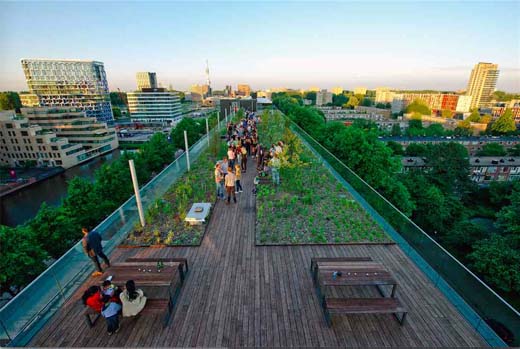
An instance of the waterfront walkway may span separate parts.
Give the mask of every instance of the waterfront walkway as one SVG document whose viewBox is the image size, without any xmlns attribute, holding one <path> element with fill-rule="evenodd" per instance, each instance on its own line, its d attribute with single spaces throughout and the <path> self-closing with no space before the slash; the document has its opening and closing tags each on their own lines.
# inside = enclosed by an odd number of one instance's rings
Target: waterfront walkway
<svg viewBox="0 0 520 349">
<path fill-rule="evenodd" d="M 122 319 L 120 332 L 110 337 L 106 334 L 104 319 L 100 319 L 92 329 L 88 328 L 81 315 L 83 310 L 79 297 L 84 289 L 99 280 L 90 278 L 68 303 L 56 314 L 31 342 L 30 346 L 137 347 L 166 346 L 170 347 L 203 346 L 219 347 L 226 346 L 303 346 L 307 347 L 326 346 L 408 346 L 487 346 L 480 335 L 475 332 L 458 312 L 396 245 L 304 246 L 255 246 L 255 198 L 251 193 L 254 171 L 250 170 L 242 177 L 244 192 L 238 195 L 238 204 L 226 206 L 221 200 L 216 204 L 204 238 L 200 247 L 118 249 L 110 256 L 113 262 L 125 260 L 130 257 L 188 257 L 190 270 L 173 315 L 167 327 L 163 328 L 159 318 Z M 376 315 L 354 315 L 337 317 L 332 328 L 327 327 L 321 307 L 315 294 L 309 268 L 312 256 L 370 256 L 375 261 L 382 263 L 393 274 L 399 285 L 397 295 L 408 311 L 407 322 L 402 327 L 390 314 Z M 354 294 L 359 297 L 376 295 L 378 291 L 367 288 Z"/>
</svg>

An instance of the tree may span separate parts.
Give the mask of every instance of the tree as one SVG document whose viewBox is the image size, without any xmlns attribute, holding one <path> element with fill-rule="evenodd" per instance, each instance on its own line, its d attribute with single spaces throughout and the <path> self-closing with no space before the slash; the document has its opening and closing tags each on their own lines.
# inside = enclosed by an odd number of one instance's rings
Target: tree
<svg viewBox="0 0 520 349">
<path fill-rule="evenodd" d="M 516 240 L 517 246 L 520 241 L 520 183 L 516 182 L 514 187 L 509 197 L 511 204 L 502 208 L 497 215 L 497 225 L 502 229 L 505 234 L 509 234 L 513 236 Z"/>
<path fill-rule="evenodd" d="M 347 107 L 352 108 L 352 109 L 358 106 L 359 104 L 359 99 L 354 96 L 351 96 L 348 101 L 347 103 Z"/>
<path fill-rule="evenodd" d="M 478 110 L 478 109 L 475 108 L 470 115 L 466 120 L 470 121 L 468 122 L 473 122 L 477 123 L 479 122 L 481 117 L 480 118 L 480 114 Z"/>
<path fill-rule="evenodd" d="M 483 148 L 476 154 L 479 156 L 502 156 L 506 155 L 506 151 L 504 147 L 500 144 L 498 143 L 488 143 L 483 146 Z"/>
<path fill-rule="evenodd" d="M 121 118 L 122 115 L 121 110 L 119 107 L 112 106 L 112 108 L 114 119 L 118 119 Z"/>
<path fill-rule="evenodd" d="M 453 112 L 450 110 L 444 109 L 443 111 L 442 109 L 442 114 L 441 114 L 443 118 L 452 118 L 453 116 Z"/>
<path fill-rule="evenodd" d="M 495 287 L 506 292 L 520 292 L 520 268 L 517 267 L 520 265 L 520 253 L 511 246 L 510 241 L 506 238 L 495 233 L 491 238 L 478 241 L 473 246 L 474 251 L 468 255 L 471 265 L 477 273 L 483 276 L 485 280 Z"/>
<path fill-rule="evenodd" d="M 469 158 L 467 150 L 463 145 L 453 142 L 428 145 L 427 160 L 428 166 L 432 169 L 429 173 L 429 179 L 446 193 L 462 193 L 470 182 L 469 175 Z"/>
<path fill-rule="evenodd" d="M 488 114 L 486 114 L 482 116 L 479 121 L 481 123 L 489 124 L 492 120 L 492 116 Z"/>
<path fill-rule="evenodd" d="M 404 155 L 404 153 L 403 146 L 399 143 L 393 141 L 389 141 L 388 140 L 387 145 L 392 151 L 394 155 Z"/>
<path fill-rule="evenodd" d="M 482 227 L 467 220 L 463 220 L 458 222 L 455 222 L 448 232 L 442 232 L 441 241 L 443 246 L 460 258 L 465 259 L 468 254 L 472 252 L 472 247 L 474 243 L 486 237 L 486 234 Z"/>
<path fill-rule="evenodd" d="M 110 209 L 105 206 L 106 202 L 95 187 L 95 183 L 81 177 L 75 177 L 68 183 L 67 196 L 63 202 L 63 208 L 67 215 L 74 223 L 76 227 L 75 229 L 79 231 L 81 227 L 93 228 L 94 225 L 102 220 L 106 214 Z"/>
<path fill-rule="evenodd" d="M 391 135 L 394 136 L 401 136 L 402 134 L 401 128 L 399 123 L 394 123 L 392 126 Z"/>
<path fill-rule="evenodd" d="M 6 91 L 8 92 L 0 92 L 0 110 L 19 110 L 21 107 L 21 103 L 20 98 L 18 93 L 10 91 Z"/>
<path fill-rule="evenodd" d="M 14 296 L 28 283 L 41 273 L 46 267 L 44 262 L 48 257 L 39 244 L 34 233 L 29 228 L 21 226 L 14 228 L 0 225 L 0 261 L 0 293 L 6 292 Z"/>
<path fill-rule="evenodd" d="M 425 156 L 428 152 L 426 145 L 419 143 L 412 143 L 410 144 L 409 144 L 405 151 L 405 155 L 408 156 L 416 156 L 421 157 Z"/>
<path fill-rule="evenodd" d="M 425 128 L 425 132 L 426 136 L 442 136 L 446 133 L 442 125 L 437 123 L 432 123 L 429 127 Z"/>
<path fill-rule="evenodd" d="M 187 132 L 188 142 L 188 146 L 190 146 L 196 142 L 200 137 L 203 131 L 202 126 L 206 127 L 198 121 L 191 118 L 183 118 L 174 128 L 171 133 L 171 138 L 172 142 L 176 149 L 185 149 L 184 134 L 184 130 L 188 131 Z"/>
<path fill-rule="evenodd" d="M 128 105 L 127 94 L 124 92 L 110 92 L 110 96 L 111 104 L 114 106 L 126 106 Z"/>
<path fill-rule="evenodd" d="M 520 156 L 520 142 L 509 149 L 508 150 L 508 154 L 512 156 Z"/>
<path fill-rule="evenodd" d="M 309 91 L 304 94 L 304 98 L 312 101 L 312 105 L 315 105 L 316 103 L 316 92 L 312 91 Z"/>
<path fill-rule="evenodd" d="M 75 225 L 73 220 L 67 215 L 65 210 L 61 207 L 50 207 L 44 202 L 40 208 L 36 216 L 27 224 L 34 234 L 38 243 L 51 257 L 56 259 L 60 257 L 76 242 L 81 238 L 81 227 Z"/>
<path fill-rule="evenodd" d="M 348 102 L 349 98 L 343 94 L 337 94 L 339 95 L 334 94 L 333 97 L 333 105 L 336 106 L 342 106 Z"/>
<path fill-rule="evenodd" d="M 361 102 L 362 107 L 363 106 L 365 106 L 369 107 L 373 105 L 373 101 L 369 98 L 363 98 Z"/>
<path fill-rule="evenodd" d="M 516 128 L 511 109 L 507 108 L 502 116 L 501 116 L 496 120 L 492 123 L 491 128 L 492 133 L 497 134 L 503 134 L 516 131 Z"/>
<path fill-rule="evenodd" d="M 431 115 L 431 111 L 427 105 L 422 100 L 418 99 L 415 99 L 406 109 L 406 113 L 418 113 L 422 115 Z"/>
</svg>

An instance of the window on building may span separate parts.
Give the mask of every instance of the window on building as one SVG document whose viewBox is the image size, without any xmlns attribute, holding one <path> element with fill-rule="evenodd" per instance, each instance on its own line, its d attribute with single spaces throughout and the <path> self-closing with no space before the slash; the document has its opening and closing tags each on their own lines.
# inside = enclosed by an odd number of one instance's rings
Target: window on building
<svg viewBox="0 0 520 349">
<path fill-rule="evenodd" d="M 42 144 L 43 144 L 43 139 L 39 138 L 35 139 L 37 140 L 37 143 Z"/>
<path fill-rule="evenodd" d="M 28 136 L 28 132 L 26 131 L 21 131 L 21 135 L 24 136 Z"/>
<path fill-rule="evenodd" d="M 13 124 L 7 123 L 6 124 L 6 128 L 11 129 L 13 128 Z"/>
</svg>

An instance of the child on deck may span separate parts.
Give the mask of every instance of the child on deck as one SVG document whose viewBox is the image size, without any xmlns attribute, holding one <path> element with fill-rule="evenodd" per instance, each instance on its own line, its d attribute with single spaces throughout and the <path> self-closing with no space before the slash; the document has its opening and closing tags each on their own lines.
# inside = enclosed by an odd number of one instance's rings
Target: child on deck
<svg viewBox="0 0 520 349">
<path fill-rule="evenodd" d="M 118 332 L 120 328 L 119 323 L 119 313 L 122 309 L 121 305 L 111 300 L 111 297 L 108 295 L 103 295 L 102 302 L 103 300 L 104 305 L 101 312 L 106 321 L 107 325 L 107 330 L 109 337 L 114 333 Z"/>
</svg>

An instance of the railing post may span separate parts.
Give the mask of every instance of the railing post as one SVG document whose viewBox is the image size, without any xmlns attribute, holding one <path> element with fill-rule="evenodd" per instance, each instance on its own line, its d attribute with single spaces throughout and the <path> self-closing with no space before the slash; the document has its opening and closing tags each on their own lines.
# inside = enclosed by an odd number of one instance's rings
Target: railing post
<svg viewBox="0 0 520 349">
<path fill-rule="evenodd" d="M 209 128 L 208 118 L 206 116 L 206 133 L 208 146 L 210 145 L 210 141 Z"/>
<path fill-rule="evenodd" d="M 63 289 L 56 276 L 53 269 L 51 268 L 50 270 L 53 277 L 56 283 L 63 300 L 64 304 L 66 300 L 63 290 Z"/>
<path fill-rule="evenodd" d="M 217 111 L 217 122 L 218 120 L 217 124 L 217 128 L 219 132 L 220 130 L 220 121 L 221 123 L 220 117 L 220 113 L 221 112 Z"/>
<path fill-rule="evenodd" d="M 135 194 L 137 206 L 141 224 L 143 228 L 145 225 L 145 220 L 141 199 L 138 182 L 136 173 L 133 159 L 129 160 L 129 165 Z"/>
<path fill-rule="evenodd" d="M 4 331 L 6 335 L 9 342 L 12 342 L 12 339 L 9 334 L 6 327 L 1 319 L 0 320 L 0 325 Z"/>
<path fill-rule="evenodd" d="M 190 167 L 189 150 L 188 143 L 187 132 L 188 131 L 184 130 L 185 149 L 186 155 L 187 166 L 187 170 L 190 171 Z"/>
</svg>

